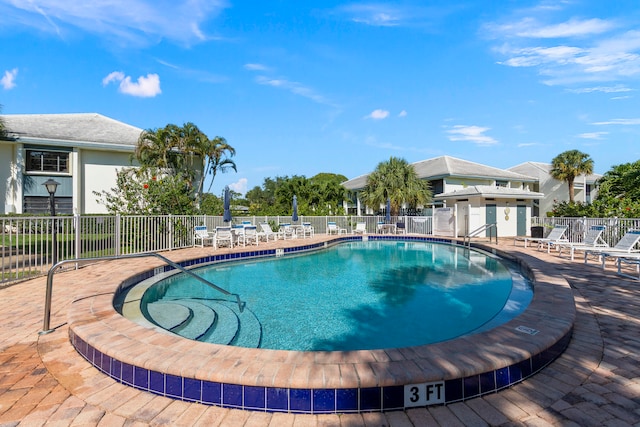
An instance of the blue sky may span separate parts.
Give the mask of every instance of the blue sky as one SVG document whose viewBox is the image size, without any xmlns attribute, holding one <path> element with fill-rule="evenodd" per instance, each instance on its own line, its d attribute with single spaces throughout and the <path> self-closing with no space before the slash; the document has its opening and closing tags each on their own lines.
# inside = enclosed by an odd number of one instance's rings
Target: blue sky
<svg viewBox="0 0 640 427">
<path fill-rule="evenodd" d="M 0 0 L 0 103 L 5 114 L 96 112 L 147 130 L 192 121 L 210 137 L 223 136 L 236 150 L 237 173 L 219 174 L 210 191 L 218 195 L 226 184 L 241 193 L 263 183 L 265 177 L 338 173 L 352 178 L 372 171 L 378 163 L 396 155 L 411 162 L 447 155 L 506 169 L 526 161 L 550 162 L 555 155 L 574 148 L 592 156 L 597 173 L 640 158 L 640 106 L 637 93 L 640 81 L 640 9 L 637 0 L 493 1 L 480 0 L 368 2 L 339 1 L 107 0 Z"/>
</svg>

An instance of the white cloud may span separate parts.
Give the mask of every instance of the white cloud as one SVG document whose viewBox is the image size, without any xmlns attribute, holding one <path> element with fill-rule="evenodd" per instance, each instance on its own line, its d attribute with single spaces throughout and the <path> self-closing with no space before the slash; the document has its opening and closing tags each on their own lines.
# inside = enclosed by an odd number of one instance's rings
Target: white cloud
<svg viewBox="0 0 640 427">
<path fill-rule="evenodd" d="M 154 97 L 161 93 L 160 82 L 160 77 L 156 74 L 147 74 L 147 76 L 139 76 L 136 82 L 132 82 L 130 76 L 125 76 L 123 72 L 117 71 L 111 73 L 103 79 L 102 84 L 105 86 L 112 82 L 119 82 L 118 87 L 119 92 L 129 95 L 141 97 Z"/>
<path fill-rule="evenodd" d="M 585 139 L 596 140 L 600 140 L 604 138 L 601 138 L 609 133 L 607 132 L 586 132 L 588 133 L 583 133 L 578 135 L 579 138 Z"/>
<path fill-rule="evenodd" d="M 237 182 L 229 184 L 229 188 L 232 190 L 236 192 L 244 195 L 246 193 L 248 184 L 248 180 L 245 178 L 240 178 Z"/>
<path fill-rule="evenodd" d="M 408 113 L 404 110 L 402 110 L 398 115 L 398 117 L 403 118 L 401 117 L 406 117 Z"/>
<path fill-rule="evenodd" d="M 11 70 L 6 70 L 4 74 L 0 80 L 0 84 L 5 90 L 9 90 L 14 88 L 16 86 L 15 81 L 15 77 L 16 79 L 18 72 L 18 70 L 19 69 L 15 68 Z"/>
<path fill-rule="evenodd" d="M 608 121 L 597 122 L 591 123 L 594 125 L 640 125 L 640 118 L 635 118 L 631 119 L 612 119 Z"/>
<path fill-rule="evenodd" d="M 265 76 L 259 76 L 255 79 L 258 84 L 270 86 L 287 90 L 292 93 L 309 99 L 317 103 L 332 106 L 333 104 L 323 96 L 317 93 L 312 89 L 300 83 L 283 79 L 270 78 Z"/>
<path fill-rule="evenodd" d="M 389 115 L 389 111 L 384 110 L 380 109 L 375 109 L 377 110 L 372 111 L 369 115 L 365 116 L 365 119 L 370 119 L 379 120 L 386 119 Z"/>
<path fill-rule="evenodd" d="M 262 64 L 254 63 L 248 63 L 244 65 L 244 68 L 251 71 L 268 71 L 269 69 L 270 68 Z"/>
<path fill-rule="evenodd" d="M 406 18 L 403 13 L 399 8 L 381 4 L 352 4 L 341 8 L 341 12 L 346 13 L 351 21 L 372 26 L 397 26 Z"/>
<path fill-rule="evenodd" d="M 559 38 L 582 37 L 589 35 L 600 34 L 612 30 L 616 26 L 614 22 L 603 20 L 598 18 L 583 20 L 573 18 L 558 24 L 548 25 L 544 25 L 534 18 L 530 17 L 526 17 L 517 22 L 501 25 L 490 25 L 486 27 L 491 31 L 510 37 L 533 38 Z"/>
<path fill-rule="evenodd" d="M 617 85 L 615 86 L 601 86 L 585 88 L 577 89 L 568 89 L 569 92 L 581 94 L 582 93 L 591 93 L 595 92 L 612 93 L 616 93 L 633 91 L 636 90 L 622 85 Z"/>
<path fill-rule="evenodd" d="M 105 35 L 123 44 L 147 45 L 166 39 L 187 44 L 214 39 L 202 30 L 202 25 L 216 16 L 228 6 L 226 0 L 196 0 L 182 1 L 124 0 L 78 1 L 43 0 L 33 1 L 14 1 L 9 1 L 10 14 L 3 17 L 3 25 L 9 28 L 13 25 L 17 28 L 29 27 L 41 31 L 50 31 L 64 38 L 64 34 L 78 29 L 93 34 Z M 43 17 L 49 25 L 43 26 Z"/>
<path fill-rule="evenodd" d="M 491 128 L 476 126 L 456 125 L 451 129 L 446 131 L 449 135 L 449 141 L 469 141 L 481 146 L 487 146 L 497 144 L 498 141 L 491 137 L 483 134 Z"/>
</svg>

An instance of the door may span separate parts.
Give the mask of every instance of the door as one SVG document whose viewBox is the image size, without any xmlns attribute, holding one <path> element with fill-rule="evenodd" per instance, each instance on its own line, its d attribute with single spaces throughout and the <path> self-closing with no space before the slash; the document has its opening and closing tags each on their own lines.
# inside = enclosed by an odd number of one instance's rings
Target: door
<svg viewBox="0 0 640 427">
<path fill-rule="evenodd" d="M 517 205 L 517 236 L 526 236 L 527 234 L 526 225 L 527 221 L 526 214 L 526 205 Z"/>
<path fill-rule="evenodd" d="M 493 224 L 497 223 L 497 209 L 496 204 L 487 204 L 486 207 L 486 224 Z M 491 229 L 493 228 L 488 228 L 486 231 L 486 237 L 490 237 L 493 235 L 497 234 Z"/>
</svg>

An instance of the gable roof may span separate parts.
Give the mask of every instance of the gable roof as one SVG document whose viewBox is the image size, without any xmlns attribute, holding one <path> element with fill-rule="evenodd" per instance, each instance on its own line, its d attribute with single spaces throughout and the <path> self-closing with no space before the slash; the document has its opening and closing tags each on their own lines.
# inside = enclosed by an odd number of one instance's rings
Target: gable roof
<svg viewBox="0 0 640 427">
<path fill-rule="evenodd" d="M 13 138 L 32 142 L 61 141 L 67 141 L 71 143 L 91 143 L 121 145 L 135 147 L 142 130 L 138 128 L 96 113 L 73 113 L 71 114 L 30 114 L 2 115 L 8 135 Z"/>
<path fill-rule="evenodd" d="M 536 182 L 537 178 L 515 172 L 496 168 L 464 160 L 449 156 L 442 156 L 417 162 L 410 164 L 414 167 L 419 179 L 432 180 L 440 179 L 451 176 L 466 178 L 501 180 L 508 180 L 524 182 Z M 351 179 L 341 184 L 349 190 L 357 190 L 365 188 L 368 174 Z"/>
<path fill-rule="evenodd" d="M 530 162 L 525 162 L 507 169 L 509 171 L 528 175 L 536 177 L 539 179 L 543 179 L 550 176 L 552 165 L 548 163 L 536 162 Z M 593 184 L 600 178 L 604 175 L 596 174 L 590 174 L 586 176 L 586 183 Z M 582 182 L 582 178 L 578 178 L 578 181 Z M 580 175 L 582 177 L 585 175 Z"/>
</svg>

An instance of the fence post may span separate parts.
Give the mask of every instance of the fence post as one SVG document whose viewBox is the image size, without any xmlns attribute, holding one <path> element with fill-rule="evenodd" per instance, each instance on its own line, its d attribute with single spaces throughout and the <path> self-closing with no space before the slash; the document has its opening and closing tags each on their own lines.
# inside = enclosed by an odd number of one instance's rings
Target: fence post
<svg viewBox="0 0 640 427">
<path fill-rule="evenodd" d="M 75 254 L 74 258 L 80 258 L 82 245 L 81 244 L 81 218 L 79 214 L 75 213 L 73 217 L 74 226 L 75 230 L 75 243 L 74 248 Z"/>
<path fill-rule="evenodd" d="M 121 218 L 119 213 L 117 213 L 115 217 L 115 255 L 120 257 L 121 253 L 121 223 Z"/>
</svg>

